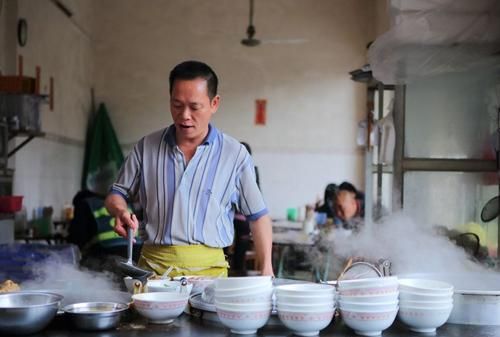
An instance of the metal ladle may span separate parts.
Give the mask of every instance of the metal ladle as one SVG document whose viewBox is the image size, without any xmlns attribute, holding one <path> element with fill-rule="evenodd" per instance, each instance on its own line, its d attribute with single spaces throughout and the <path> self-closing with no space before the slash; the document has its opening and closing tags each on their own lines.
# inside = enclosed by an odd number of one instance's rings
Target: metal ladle
<svg viewBox="0 0 500 337">
<path fill-rule="evenodd" d="M 127 231 L 128 243 L 127 250 L 128 258 L 125 262 L 120 258 L 118 262 L 118 266 L 122 272 L 126 275 L 139 280 L 144 284 L 145 284 L 148 278 L 154 274 L 152 271 L 145 270 L 134 265 L 132 260 L 133 250 L 133 228 L 128 227 Z"/>
</svg>

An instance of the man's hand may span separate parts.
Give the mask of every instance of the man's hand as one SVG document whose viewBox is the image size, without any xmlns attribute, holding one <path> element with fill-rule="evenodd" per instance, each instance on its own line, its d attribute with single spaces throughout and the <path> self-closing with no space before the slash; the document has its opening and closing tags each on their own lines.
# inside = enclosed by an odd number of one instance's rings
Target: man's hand
<svg viewBox="0 0 500 337">
<path fill-rule="evenodd" d="M 261 275 L 266 276 L 274 276 L 274 274 L 273 270 L 272 265 L 268 265 L 261 268 Z"/>
<path fill-rule="evenodd" d="M 127 238 L 127 230 L 129 227 L 133 229 L 133 233 L 135 233 L 138 227 L 138 221 L 136 216 L 137 215 L 129 213 L 126 209 L 125 211 L 120 212 L 116 215 L 115 220 L 115 225 L 114 229 L 116 233 L 125 238 Z"/>
<path fill-rule="evenodd" d="M 126 201 L 121 195 L 113 194 L 109 194 L 105 200 L 105 205 L 108 211 L 115 219 L 115 224 L 114 231 L 119 235 L 127 239 L 127 228 L 132 227 L 134 234 L 138 227 L 138 221 L 135 215 L 130 213 L 128 210 L 128 206 Z"/>
</svg>

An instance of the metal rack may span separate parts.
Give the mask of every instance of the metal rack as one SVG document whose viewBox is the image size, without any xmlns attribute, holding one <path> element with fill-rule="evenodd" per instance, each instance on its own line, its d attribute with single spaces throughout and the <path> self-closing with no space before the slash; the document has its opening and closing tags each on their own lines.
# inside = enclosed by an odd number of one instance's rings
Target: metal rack
<svg viewBox="0 0 500 337">
<path fill-rule="evenodd" d="M 381 147 L 376 144 L 370 144 L 370 136 L 375 120 L 381 120 L 384 116 L 384 91 L 390 90 L 395 92 L 394 96 L 395 102 L 395 110 L 398 106 L 396 100 L 398 91 L 404 90 L 402 86 L 387 85 L 375 80 L 372 75 L 371 71 L 363 68 L 350 72 L 352 80 L 358 82 L 367 84 L 367 107 L 366 116 L 368 124 L 366 136 L 365 157 L 365 225 L 370 225 L 373 221 L 373 209 L 380 214 L 382 207 L 382 188 L 383 174 L 394 174 L 396 170 L 393 165 L 387 165 L 381 162 Z M 403 206 L 393 200 L 392 209 L 399 209 Z M 373 187 L 374 187 L 373 180 L 375 178 L 376 189 L 374 194 Z M 379 100 L 376 108 L 375 106 L 375 98 Z M 381 140 L 380 130 L 377 138 Z M 375 195 L 375 200 L 372 199 Z"/>
<path fill-rule="evenodd" d="M 9 158 L 35 138 L 38 137 L 44 137 L 45 133 L 41 132 L 36 128 L 32 128 L 28 129 L 17 126 L 13 128 L 7 116 L 2 115 L 0 121 L 0 195 L 7 195 L 12 194 L 12 187 L 14 170 L 9 168 L 8 165 Z M 41 103 L 46 103 L 48 96 L 46 95 L 28 95 Z M 9 150 L 11 142 L 17 137 L 24 137 L 24 140 Z M 8 95 L 4 93 L 0 93 L 0 95 Z M 37 110 L 36 113 L 40 113 Z"/>
</svg>

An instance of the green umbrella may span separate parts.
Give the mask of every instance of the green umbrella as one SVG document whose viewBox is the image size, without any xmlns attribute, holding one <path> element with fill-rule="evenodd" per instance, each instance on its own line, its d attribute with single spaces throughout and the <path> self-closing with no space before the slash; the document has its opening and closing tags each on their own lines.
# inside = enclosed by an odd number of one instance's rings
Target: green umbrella
<svg viewBox="0 0 500 337">
<path fill-rule="evenodd" d="M 114 130 L 105 105 L 101 103 L 96 114 L 87 131 L 87 135 L 84 162 L 82 182 L 82 188 L 87 189 L 99 194 L 106 194 L 109 187 L 113 182 L 124 160 L 123 154 Z"/>
</svg>

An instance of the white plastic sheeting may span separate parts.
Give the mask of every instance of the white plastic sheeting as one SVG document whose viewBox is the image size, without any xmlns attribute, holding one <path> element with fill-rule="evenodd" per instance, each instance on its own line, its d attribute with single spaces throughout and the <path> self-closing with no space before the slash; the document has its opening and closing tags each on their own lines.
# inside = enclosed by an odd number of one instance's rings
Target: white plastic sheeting
<svg viewBox="0 0 500 337">
<path fill-rule="evenodd" d="M 369 49 L 368 55 L 374 78 L 386 84 L 405 84 L 420 78 L 444 73 L 470 70 L 476 68 L 489 67 L 496 70 L 500 70 L 500 0 L 390 0 L 392 28 L 376 39 Z"/>
</svg>

